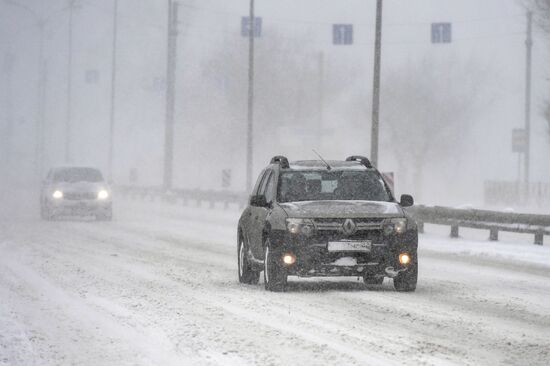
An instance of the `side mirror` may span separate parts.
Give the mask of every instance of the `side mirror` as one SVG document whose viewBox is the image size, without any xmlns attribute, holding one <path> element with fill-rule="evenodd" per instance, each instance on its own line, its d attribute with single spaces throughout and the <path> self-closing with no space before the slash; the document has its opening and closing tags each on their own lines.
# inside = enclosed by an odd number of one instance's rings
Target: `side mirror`
<svg viewBox="0 0 550 366">
<path fill-rule="evenodd" d="M 403 194 L 400 199 L 400 203 L 402 207 L 409 207 L 414 205 L 414 200 L 412 196 L 407 194 Z"/>
<path fill-rule="evenodd" d="M 250 204 L 251 206 L 262 207 L 268 207 L 269 205 L 265 196 L 266 195 L 254 195 L 256 196 L 251 196 L 250 200 Z"/>
</svg>

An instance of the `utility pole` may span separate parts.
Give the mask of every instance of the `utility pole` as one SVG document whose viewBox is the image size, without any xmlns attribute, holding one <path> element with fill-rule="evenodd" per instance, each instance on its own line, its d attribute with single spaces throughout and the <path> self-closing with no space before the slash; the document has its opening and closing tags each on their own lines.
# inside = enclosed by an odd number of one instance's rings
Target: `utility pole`
<svg viewBox="0 0 550 366">
<path fill-rule="evenodd" d="M 109 140 L 108 163 L 108 176 L 111 181 L 113 177 L 113 163 L 114 141 L 115 110 L 116 94 L 116 67 L 117 53 L 118 9 L 118 0 L 114 0 L 113 5 L 113 29 L 112 48 L 111 71 L 111 94 L 109 124 Z"/>
<path fill-rule="evenodd" d="M 39 55 L 38 60 L 39 64 L 38 87 L 38 119 L 36 135 L 36 150 L 35 154 L 36 158 L 36 164 L 38 180 L 42 179 L 44 160 L 45 128 L 45 122 L 46 76 L 46 66 L 44 58 L 45 21 L 42 17 L 38 22 L 39 32 Z"/>
<path fill-rule="evenodd" d="M 8 168 L 12 159 L 12 152 L 13 114 L 13 94 L 12 83 L 13 75 L 14 55 L 11 53 L 6 53 L 4 57 L 4 62 L 3 66 L 5 74 L 5 92 L 6 96 L 5 101 L 5 117 L 6 125 L 1 137 L 3 137 L 1 141 L 4 148 L 2 161 L 5 164 L 4 169 Z"/>
<path fill-rule="evenodd" d="M 65 163 L 69 163 L 72 162 L 71 140 L 72 116 L 72 67 L 73 45 L 73 16 L 74 10 L 75 0 L 69 0 L 69 13 L 68 36 L 68 47 L 67 92 L 66 119 L 65 146 Z"/>
<path fill-rule="evenodd" d="M 382 26 L 382 0 L 377 0 L 376 11 L 375 49 L 374 50 L 374 66 L 373 89 L 372 117 L 371 132 L 371 161 L 374 166 L 378 166 L 379 126 L 380 84 L 381 64 L 381 48 Z"/>
<path fill-rule="evenodd" d="M 322 148 L 324 123 L 323 118 L 324 120 L 324 83 L 325 85 L 324 78 L 324 52 L 320 51 L 318 55 L 318 70 L 319 74 L 318 97 L 318 125 L 316 129 L 317 131 L 317 144 L 318 144 L 317 148 L 321 150 Z"/>
<path fill-rule="evenodd" d="M 525 45 L 526 43 L 526 73 L 525 106 L 525 128 L 526 142 L 524 157 L 524 182 L 529 184 L 530 158 L 530 130 L 531 108 L 531 79 L 532 57 L 532 48 L 533 44 L 532 35 L 532 11 L 527 11 L 527 35 Z"/>
<path fill-rule="evenodd" d="M 163 187 L 166 192 L 172 188 L 173 166 L 173 150 L 174 128 L 175 85 L 175 73 L 177 53 L 177 38 L 178 32 L 177 28 L 178 18 L 178 3 L 172 0 L 168 0 L 168 18 L 167 61 L 166 106 L 164 157 L 164 168 Z"/>
<path fill-rule="evenodd" d="M 254 33 L 255 29 L 254 8 L 254 0 L 250 0 L 249 25 L 249 45 L 248 80 L 248 97 L 247 120 L 247 155 L 246 178 L 246 188 L 249 193 L 252 189 L 253 152 L 253 134 L 254 112 Z"/>
</svg>

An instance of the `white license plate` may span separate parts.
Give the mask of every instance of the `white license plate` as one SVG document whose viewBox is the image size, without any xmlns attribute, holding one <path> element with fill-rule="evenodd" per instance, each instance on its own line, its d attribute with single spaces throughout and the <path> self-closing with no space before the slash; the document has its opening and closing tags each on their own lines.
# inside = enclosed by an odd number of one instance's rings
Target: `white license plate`
<svg viewBox="0 0 550 366">
<path fill-rule="evenodd" d="M 372 244 L 371 241 L 339 241 L 337 242 L 328 242 L 327 250 L 330 252 L 370 252 Z"/>
</svg>

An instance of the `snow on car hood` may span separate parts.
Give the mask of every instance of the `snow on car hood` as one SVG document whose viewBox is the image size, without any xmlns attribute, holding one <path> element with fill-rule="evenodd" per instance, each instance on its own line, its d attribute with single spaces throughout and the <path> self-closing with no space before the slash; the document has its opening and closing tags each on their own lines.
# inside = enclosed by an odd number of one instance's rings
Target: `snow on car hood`
<svg viewBox="0 0 550 366">
<path fill-rule="evenodd" d="M 399 217 L 403 216 L 403 211 L 397 203 L 391 202 L 360 201 L 342 200 L 331 200 L 329 201 L 308 201 L 281 203 L 280 205 L 290 217 L 305 218 L 343 218 L 348 217 L 352 218 L 363 217 Z"/>
</svg>

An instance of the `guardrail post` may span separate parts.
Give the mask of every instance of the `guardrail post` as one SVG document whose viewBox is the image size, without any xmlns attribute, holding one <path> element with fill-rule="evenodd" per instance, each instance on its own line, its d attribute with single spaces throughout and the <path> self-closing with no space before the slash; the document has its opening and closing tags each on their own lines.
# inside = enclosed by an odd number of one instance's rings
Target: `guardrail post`
<svg viewBox="0 0 550 366">
<path fill-rule="evenodd" d="M 424 222 L 420 221 L 417 221 L 417 225 L 418 233 L 424 233 Z"/>
<path fill-rule="evenodd" d="M 452 226 L 451 224 L 451 228 L 450 237 L 453 238 L 458 238 L 459 236 L 459 228 L 458 224 L 453 224 Z"/>
<path fill-rule="evenodd" d="M 489 239 L 491 241 L 498 241 L 498 228 L 492 227 L 494 228 L 490 228 Z"/>
<path fill-rule="evenodd" d="M 543 239 L 544 233 L 542 230 L 535 233 L 534 244 L 537 245 L 543 245 Z"/>
</svg>

